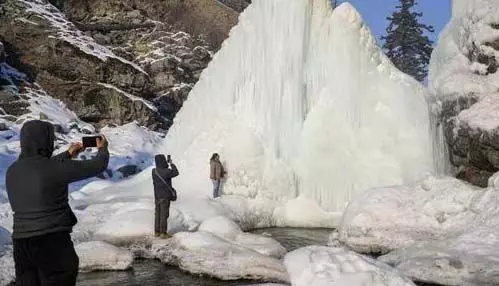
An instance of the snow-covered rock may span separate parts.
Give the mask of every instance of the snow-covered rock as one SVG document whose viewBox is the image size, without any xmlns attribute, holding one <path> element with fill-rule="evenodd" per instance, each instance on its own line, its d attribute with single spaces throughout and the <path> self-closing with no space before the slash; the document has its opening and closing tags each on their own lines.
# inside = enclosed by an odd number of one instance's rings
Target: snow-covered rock
<svg viewBox="0 0 499 286">
<path fill-rule="evenodd" d="M 402 276 L 399 272 L 385 264 L 370 258 L 355 253 L 342 248 L 335 248 L 320 246 L 311 246 L 296 250 L 287 254 L 285 258 L 285 265 L 290 276 L 292 285 L 297 286 L 362 286 L 366 285 L 373 286 L 414 286 L 415 284 L 410 280 Z"/>
<path fill-rule="evenodd" d="M 344 215 L 343 221 L 339 231 L 339 241 L 359 252 L 389 253 L 379 259 L 393 266 L 407 276 L 415 280 L 446 285 L 496 285 L 499 281 L 496 270 L 499 266 L 499 256 L 497 251 L 499 243 L 499 192 L 493 188 L 480 189 L 452 178 L 435 178 L 431 177 L 420 184 L 412 187 L 391 187 L 370 190 L 350 204 Z"/>
<path fill-rule="evenodd" d="M 499 93 L 499 72 L 499 18 L 496 13 L 499 8 L 499 2 L 492 0 L 454 0 L 453 17 L 441 34 L 437 45 L 432 56 L 429 72 L 429 87 L 431 92 L 440 105 L 441 109 L 441 121 L 450 153 L 450 157 L 452 164 L 460 168 L 458 177 L 482 187 L 486 187 L 488 178 L 495 172 L 499 171 L 499 146 L 497 138 L 499 138 Z"/>
<path fill-rule="evenodd" d="M 465 285 L 499 285 L 499 278 L 497 272 L 499 268 L 499 255 L 496 253 L 499 246 L 499 235 L 497 231 L 492 231 L 488 228 L 477 232 L 472 231 L 461 236 L 436 242 L 420 243 L 413 246 L 397 250 L 379 258 L 379 260 L 391 265 L 408 277 L 414 280 L 433 284 L 458 286 Z"/>
<path fill-rule="evenodd" d="M 486 211 L 482 209 L 482 203 L 495 193 L 491 191 L 486 192 L 454 178 L 441 178 L 429 177 L 421 183 L 413 186 L 395 186 L 369 190 L 351 202 L 344 214 L 342 222 L 339 228 L 339 240 L 355 250 L 364 253 L 386 253 L 391 250 L 409 246 L 416 242 L 443 239 L 457 235 L 475 225 Z"/>
<path fill-rule="evenodd" d="M 152 254 L 166 264 L 175 265 L 186 271 L 195 274 L 203 274 L 225 280 L 249 279 L 260 280 L 275 282 L 289 282 L 286 270 L 279 260 L 259 253 L 248 248 L 231 243 L 210 233 L 198 231 L 193 233 L 176 233 L 173 238 L 165 241 L 155 241 L 152 247 Z"/>
<path fill-rule="evenodd" d="M 80 271 L 86 272 L 91 271 L 107 270 L 111 271 L 122 270 L 126 270 L 130 268 L 134 259 L 132 253 L 128 251 L 100 241 L 93 241 L 89 242 L 85 242 L 78 245 L 75 248 L 79 258 L 79 265 Z"/>
<path fill-rule="evenodd" d="M 236 223 L 225 217 L 220 216 L 211 218 L 205 221 L 199 226 L 198 231 L 208 232 L 233 243 L 253 250 L 264 255 L 280 258 L 286 253 L 286 249 L 278 242 L 275 239 L 249 233 L 244 233 Z"/>
</svg>

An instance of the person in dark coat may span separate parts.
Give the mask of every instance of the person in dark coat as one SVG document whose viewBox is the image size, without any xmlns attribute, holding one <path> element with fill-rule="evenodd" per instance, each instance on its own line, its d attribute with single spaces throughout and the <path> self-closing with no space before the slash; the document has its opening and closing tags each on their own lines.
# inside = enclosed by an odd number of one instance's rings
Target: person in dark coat
<svg viewBox="0 0 499 286">
<path fill-rule="evenodd" d="M 68 203 L 68 184 L 95 176 L 103 172 L 107 168 L 109 157 L 107 142 L 104 137 L 97 142 L 98 150 L 97 156 L 93 159 L 84 161 L 76 161 L 72 160 L 83 148 L 82 143 L 73 143 L 66 152 L 53 156 L 55 135 L 53 124 L 36 120 L 25 123 L 22 127 L 20 137 L 21 153 L 17 161 L 8 168 L 6 175 L 6 187 L 9 200 L 14 214 L 13 237 L 14 256 L 16 277 L 16 285 L 47 285 L 62 286 L 75 285 L 78 271 L 79 260 L 70 237 L 70 233 L 77 220 Z"/>
<path fill-rule="evenodd" d="M 173 199 L 173 195 L 172 178 L 173 178 L 179 175 L 177 167 L 173 164 L 170 155 L 167 159 L 164 155 L 160 154 L 155 156 L 155 161 L 156 167 L 152 171 L 152 176 L 154 188 L 155 206 L 155 237 L 170 238 L 167 232 L 170 203 Z"/>
</svg>

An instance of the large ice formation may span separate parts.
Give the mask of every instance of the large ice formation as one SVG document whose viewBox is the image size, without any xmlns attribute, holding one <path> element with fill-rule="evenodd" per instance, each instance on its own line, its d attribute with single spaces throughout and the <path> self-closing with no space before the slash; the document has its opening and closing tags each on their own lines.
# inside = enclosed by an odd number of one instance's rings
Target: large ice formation
<svg viewBox="0 0 499 286">
<path fill-rule="evenodd" d="M 210 192 L 208 160 L 213 152 L 219 152 L 228 170 L 228 178 L 224 189 L 224 193 L 283 201 L 301 196 L 317 201 L 324 210 L 340 212 L 355 194 L 372 187 L 412 182 L 433 171 L 432 140 L 429 129 L 429 114 L 423 86 L 396 69 L 377 46 L 374 38 L 356 10 L 349 4 L 342 4 L 333 11 L 328 0 L 261 0 L 254 2 L 240 17 L 239 25 L 232 30 L 230 36 L 203 74 L 178 115 L 165 141 L 164 153 L 172 154 L 182 172 L 176 184 L 189 197 L 206 197 Z"/>
</svg>

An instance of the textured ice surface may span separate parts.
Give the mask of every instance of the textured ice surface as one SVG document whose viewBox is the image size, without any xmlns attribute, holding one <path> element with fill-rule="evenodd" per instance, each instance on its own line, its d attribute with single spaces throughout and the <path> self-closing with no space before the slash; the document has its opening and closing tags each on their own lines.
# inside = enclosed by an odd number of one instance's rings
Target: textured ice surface
<svg viewBox="0 0 499 286">
<path fill-rule="evenodd" d="M 286 249 L 278 242 L 272 238 L 248 233 L 244 233 L 236 223 L 225 217 L 219 216 L 206 220 L 199 226 L 198 230 L 211 233 L 221 238 L 233 243 L 253 250 L 264 255 L 280 258 L 286 253 Z"/>
<path fill-rule="evenodd" d="M 312 246 L 296 250 L 286 255 L 285 262 L 293 286 L 355 286 L 415 286 L 412 281 L 402 276 L 397 271 L 385 264 L 375 260 L 341 248 L 335 248 L 320 246 Z"/>
<path fill-rule="evenodd" d="M 165 141 L 164 152 L 173 155 L 182 171 L 177 183 L 180 189 L 190 196 L 207 196 L 211 191 L 209 178 L 208 159 L 214 151 L 220 153 L 228 174 L 223 193 L 283 201 L 302 196 L 317 201 L 322 208 L 328 211 L 342 211 L 352 196 L 372 187 L 410 182 L 433 171 L 432 146 L 429 129 L 429 116 L 423 87 L 396 69 L 377 46 L 374 38 L 356 10 L 350 4 L 343 4 L 333 11 L 326 0 L 307 1 L 261 0 L 255 2 L 240 16 L 240 22 L 203 74 L 179 113 Z"/>
<path fill-rule="evenodd" d="M 132 253 L 128 251 L 103 242 L 95 241 L 90 242 L 85 242 L 76 246 L 75 249 L 79 257 L 79 266 L 80 270 L 85 272 L 89 271 L 104 270 L 125 270 L 130 268 L 134 259 Z"/>
<path fill-rule="evenodd" d="M 284 267 L 278 259 L 273 258 L 261 254 L 248 248 L 231 243 L 210 233 L 199 231 L 200 232 L 189 233 L 185 232 L 175 234 L 174 238 L 164 241 L 155 241 L 152 247 L 153 255 L 164 263 L 178 266 L 182 269 L 194 274 L 203 274 L 225 280 L 250 279 L 261 280 L 276 282 L 288 282 L 288 276 Z"/>
<path fill-rule="evenodd" d="M 0 286 L 8 285 L 15 280 L 15 271 L 13 258 L 11 249 L 1 252 L 0 250 Z"/>
</svg>

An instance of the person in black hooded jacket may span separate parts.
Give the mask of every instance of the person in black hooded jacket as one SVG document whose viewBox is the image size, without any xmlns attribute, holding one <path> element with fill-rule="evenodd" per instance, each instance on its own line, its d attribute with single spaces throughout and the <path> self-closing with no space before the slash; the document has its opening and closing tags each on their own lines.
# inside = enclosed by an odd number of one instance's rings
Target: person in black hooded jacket
<svg viewBox="0 0 499 286">
<path fill-rule="evenodd" d="M 152 176 L 154 188 L 155 206 L 155 237 L 161 236 L 161 238 L 169 238 L 167 231 L 170 203 L 173 199 L 172 188 L 172 178 L 173 178 L 179 175 L 178 169 L 172 161 L 169 155 L 166 159 L 164 155 L 160 154 L 155 156 L 155 161 L 156 167 L 152 171 Z"/>
<path fill-rule="evenodd" d="M 14 215 L 13 236 L 14 256 L 16 276 L 16 285 L 75 285 L 78 271 L 79 260 L 71 240 L 70 234 L 77 220 L 68 203 L 68 184 L 74 182 L 95 176 L 101 173 L 107 168 L 109 157 L 106 138 L 102 137 L 97 143 L 99 151 L 94 159 L 83 161 L 75 161 L 71 160 L 83 149 L 82 143 L 73 143 L 66 152 L 53 156 L 55 135 L 53 125 L 47 122 L 35 120 L 24 123 L 20 135 L 21 153 L 17 161 L 8 168 L 6 175 L 6 189 Z"/>
</svg>

